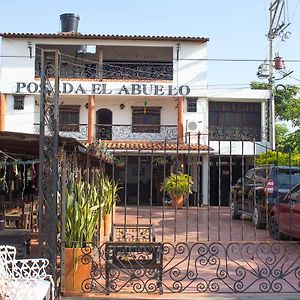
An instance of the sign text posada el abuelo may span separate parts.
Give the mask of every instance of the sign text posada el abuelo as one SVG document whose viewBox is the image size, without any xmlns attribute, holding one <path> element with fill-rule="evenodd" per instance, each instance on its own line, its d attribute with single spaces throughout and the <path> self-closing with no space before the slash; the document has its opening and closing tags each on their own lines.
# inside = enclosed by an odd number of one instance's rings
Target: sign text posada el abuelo
<svg viewBox="0 0 300 300">
<path fill-rule="evenodd" d="M 187 96 L 190 92 L 190 87 L 186 85 L 182 85 L 178 87 L 178 88 L 172 85 L 152 84 L 138 84 L 134 83 L 121 85 L 106 83 L 80 83 L 60 82 L 60 93 L 63 94 L 98 95 L 131 95 L 154 96 Z M 40 93 L 40 84 L 36 82 L 16 82 L 16 93 L 20 93 L 33 94 Z"/>
</svg>

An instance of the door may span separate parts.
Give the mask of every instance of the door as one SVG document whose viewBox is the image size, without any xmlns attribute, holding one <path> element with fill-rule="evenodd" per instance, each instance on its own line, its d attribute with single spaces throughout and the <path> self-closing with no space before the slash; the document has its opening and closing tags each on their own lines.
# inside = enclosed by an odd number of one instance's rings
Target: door
<svg viewBox="0 0 300 300">
<path fill-rule="evenodd" d="M 284 198 L 282 202 L 278 204 L 278 217 L 280 230 L 289 236 L 300 238 L 300 223 L 299 225 L 300 219 L 300 186 L 297 186 Z"/>
<path fill-rule="evenodd" d="M 96 112 L 96 137 L 97 139 L 106 140 L 111 140 L 112 138 L 112 111 L 108 109 L 104 108 L 100 109 Z"/>
<path fill-rule="evenodd" d="M 300 238 L 300 186 L 298 186 L 292 191 L 291 196 L 291 212 L 292 236 L 298 238 Z"/>
</svg>

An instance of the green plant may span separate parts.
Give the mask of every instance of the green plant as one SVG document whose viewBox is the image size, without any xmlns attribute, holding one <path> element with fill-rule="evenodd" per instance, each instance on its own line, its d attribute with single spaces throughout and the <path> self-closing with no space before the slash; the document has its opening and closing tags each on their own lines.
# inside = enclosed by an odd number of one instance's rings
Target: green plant
<svg viewBox="0 0 300 300">
<path fill-rule="evenodd" d="M 114 159 L 115 164 L 118 166 L 118 165 L 123 167 L 124 165 L 125 167 L 126 159 L 126 158 L 122 156 L 115 156 Z"/>
<path fill-rule="evenodd" d="M 193 183 L 192 176 L 182 173 L 178 173 L 180 174 L 172 174 L 166 178 L 164 182 L 161 187 L 161 191 L 166 190 L 164 191 L 172 197 L 178 197 L 182 195 L 192 194 L 192 190 L 191 188 Z"/>
<path fill-rule="evenodd" d="M 121 188 L 118 182 L 115 181 L 106 176 L 104 177 L 99 177 L 97 180 L 96 184 L 96 188 L 97 192 L 100 197 L 101 206 L 102 210 L 101 209 L 102 216 L 103 216 L 112 212 L 113 207 L 119 199 L 118 193 Z"/>
<path fill-rule="evenodd" d="M 84 242 L 91 242 L 96 229 L 98 222 L 100 205 L 99 207 L 99 198 L 95 187 L 86 182 L 70 182 L 67 188 L 66 199 L 66 223 L 65 227 L 66 241 L 66 248 L 73 248 L 82 247 L 84 244 Z"/>
<path fill-rule="evenodd" d="M 285 153 L 273 151 L 268 151 L 259 155 L 256 159 L 256 164 L 259 165 L 272 164 L 277 165 L 281 165 L 290 166 L 288 165 L 295 166 L 300 166 L 300 154 L 298 153 Z"/>
</svg>

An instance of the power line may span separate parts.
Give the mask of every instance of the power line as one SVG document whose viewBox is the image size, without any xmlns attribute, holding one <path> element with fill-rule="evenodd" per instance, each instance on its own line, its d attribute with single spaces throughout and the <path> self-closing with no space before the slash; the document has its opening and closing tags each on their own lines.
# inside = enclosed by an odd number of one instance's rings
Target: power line
<svg viewBox="0 0 300 300">
<path fill-rule="evenodd" d="M 248 59 L 250 58 L 245 59 L 233 58 L 182 58 L 177 60 L 182 61 L 206 61 L 227 62 L 256 62 L 269 61 L 271 60 L 261 59 Z M 35 58 L 39 55 L 30 57 L 30 56 L 9 55 L 0 55 L 0 58 Z M 98 61 L 90 60 L 82 58 L 80 58 L 80 60 L 93 63 L 96 64 L 103 64 Z M 300 59 L 285 59 L 285 62 L 300 63 Z M 139 62 L 133 62 L 130 61 L 126 62 L 118 62 L 118 64 L 142 64 Z M 63 54 L 63 56 L 66 56 L 76 58 L 75 56 L 71 56 Z M 155 62 L 149 62 L 149 64 L 155 64 Z M 176 57 L 175 59 L 174 57 L 173 61 L 177 61 Z M 78 56 L 77 59 L 79 59 Z M 68 63 L 70 63 L 69 60 Z"/>
</svg>

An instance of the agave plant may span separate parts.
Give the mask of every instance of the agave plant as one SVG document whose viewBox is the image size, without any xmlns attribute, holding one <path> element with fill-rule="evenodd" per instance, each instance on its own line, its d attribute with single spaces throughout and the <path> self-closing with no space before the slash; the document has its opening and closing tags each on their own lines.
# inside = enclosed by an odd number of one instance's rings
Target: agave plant
<svg viewBox="0 0 300 300">
<path fill-rule="evenodd" d="M 99 197 L 97 193 L 97 189 L 93 186 L 86 182 L 77 182 L 69 185 L 67 190 L 66 199 L 66 248 L 82 247 L 86 241 L 90 242 L 93 238 L 98 222 L 100 206 L 99 205 Z"/>
</svg>

